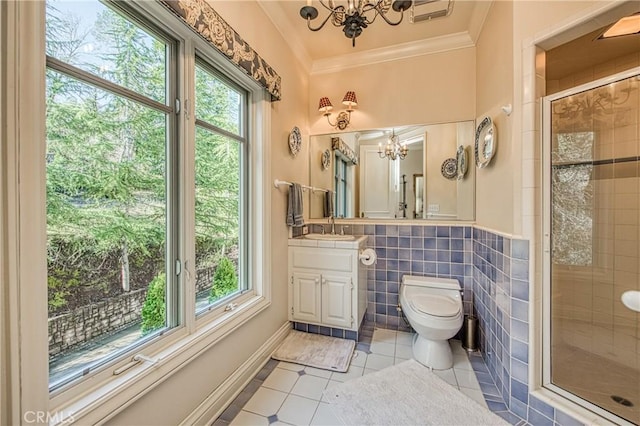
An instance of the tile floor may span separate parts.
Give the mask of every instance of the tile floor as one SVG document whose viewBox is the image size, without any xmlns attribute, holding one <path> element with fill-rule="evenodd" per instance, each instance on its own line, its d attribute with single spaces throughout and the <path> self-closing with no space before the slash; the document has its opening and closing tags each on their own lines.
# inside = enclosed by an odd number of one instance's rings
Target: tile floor
<svg viewBox="0 0 640 426">
<path fill-rule="evenodd" d="M 340 421 L 334 416 L 323 396 L 323 391 L 337 384 L 396 364 L 411 358 L 413 333 L 371 328 L 368 333 L 363 330 L 361 339 L 358 343 L 348 371 L 343 374 L 290 363 L 271 360 L 264 367 L 214 423 L 217 426 L 288 424 L 295 425 L 341 425 Z M 454 367 L 448 370 L 434 371 L 437 375 L 463 393 L 496 413 L 512 424 L 521 426 L 526 423 L 509 412 L 498 392 L 480 355 L 476 354 L 468 355 L 458 340 L 451 340 L 454 359 Z"/>
</svg>

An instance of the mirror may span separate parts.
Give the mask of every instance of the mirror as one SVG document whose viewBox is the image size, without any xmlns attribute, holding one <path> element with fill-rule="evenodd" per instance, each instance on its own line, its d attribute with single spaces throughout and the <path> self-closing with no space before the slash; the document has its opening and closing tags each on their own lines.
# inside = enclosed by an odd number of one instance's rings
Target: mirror
<svg viewBox="0 0 640 426">
<path fill-rule="evenodd" d="M 413 174 L 413 194 L 415 201 L 415 207 L 413 211 L 413 218 L 422 218 L 424 213 L 424 200 L 423 196 L 424 190 L 424 178 L 423 174 Z"/>
<path fill-rule="evenodd" d="M 327 218 L 330 212 L 338 218 L 429 219 L 438 220 L 473 220 L 475 201 L 475 168 L 471 167 L 463 174 L 458 173 L 460 150 L 467 151 L 473 147 L 475 130 L 474 121 L 458 122 L 316 135 L 310 136 L 310 186 L 331 191 L 311 191 L 309 213 L 311 219 Z"/>
</svg>

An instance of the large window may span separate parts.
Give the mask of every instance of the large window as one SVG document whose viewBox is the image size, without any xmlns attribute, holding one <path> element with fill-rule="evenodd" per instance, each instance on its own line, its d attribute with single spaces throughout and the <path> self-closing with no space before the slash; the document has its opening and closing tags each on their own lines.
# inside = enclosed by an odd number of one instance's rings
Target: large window
<svg viewBox="0 0 640 426">
<path fill-rule="evenodd" d="M 170 100 L 175 92 L 175 73 L 170 64 L 175 63 L 173 41 L 157 32 L 134 23 L 122 13 L 97 2 L 48 2 L 46 36 L 47 62 L 46 98 L 47 104 L 47 222 L 50 385 L 53 389 L 83 375 L 156 332 L 176 324 L 174 300 L 166 300 L 167 286 L 175 281 L 170 259 L 175 258 L 175 248 L 167 245 L 167 233 L 176 226 L 168 205 L 175 197 L 167 180 L 175 147 L 175 114 Z"/>
<path fill-rule="evenodd" d="M 46 74 L 46 183 L 49 353 L 49 390 L 63 389 L 109 367 L 117 375 L 150 357 L 134 357 L 179 329 L 186 335 L 225 312 L 232 311 L 247 298 L 236 298 L 251 289 L 250 247 L 247 241 L 250 219 L 249 142 L 250 136 L 249 91 L 218 66 L 201 40 L 185 41 L 185 33 L 175 38 L 161 30 L 134 8 L 120 2 L 76 1 L 48 1 L 46 20 L 47 69 Z M 181 90 L 195 102 L 185 102 Z M 184 260 L 195 252 L 194 262 Z M 195 51 L 201 48 L 203 54 L 196 58 Z M 193 171 L 182 166 L 193 164 Z"/>
</svg>

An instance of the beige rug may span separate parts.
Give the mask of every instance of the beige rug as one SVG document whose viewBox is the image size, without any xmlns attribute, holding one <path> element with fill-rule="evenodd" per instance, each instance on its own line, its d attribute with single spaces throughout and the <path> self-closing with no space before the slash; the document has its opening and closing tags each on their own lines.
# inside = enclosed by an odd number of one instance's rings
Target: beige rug
<svg viewBox="0 0 640 426">
<path fill-rule="evenodd" d="M 340 372 L 347 372 L 355 346 L 355 341 L 308 333 L 292 330 L 271 357 L 277 360 L 306 365 L 317 368 Z"/>
<path fill-rule="evenodd" d="M 456 389 L 414 360 L 409 360 L 396 365 L 332 387 L 324 391 L 325 397 L 330 401 L 332 410 L 345 425 L 501 425 L 510 424 Z"/>
</svg>

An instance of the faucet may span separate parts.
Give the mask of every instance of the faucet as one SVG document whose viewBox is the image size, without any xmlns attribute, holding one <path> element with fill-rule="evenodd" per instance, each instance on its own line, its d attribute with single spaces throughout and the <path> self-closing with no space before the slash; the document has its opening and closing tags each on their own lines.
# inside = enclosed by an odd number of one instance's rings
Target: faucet
<svg viewBox="0 0 640 426">
<path fill-rule="evenodd" d="M 330 215 L 328 221 L 331 226 L 330 234 L 333 235 L 335 235 L 335 217 Z"/>
</svg>

